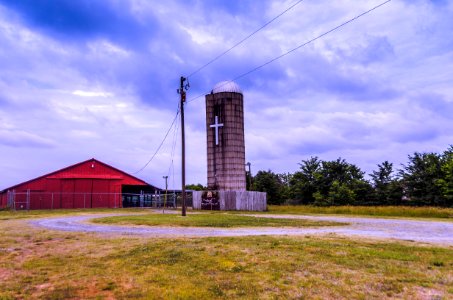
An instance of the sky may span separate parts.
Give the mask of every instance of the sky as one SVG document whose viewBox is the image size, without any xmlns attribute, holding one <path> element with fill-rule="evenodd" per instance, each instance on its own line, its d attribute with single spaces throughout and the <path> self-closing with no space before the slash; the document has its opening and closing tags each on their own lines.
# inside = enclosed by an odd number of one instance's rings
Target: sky
<svg viewBox="0 0 453 300">
<path fill-rule="evenodd" d="M 141 171 L 161 143 L 177 112 L 179 99 L 177 92 L 180 77 L 189 75 L 297 2 L 293 0 L 168 0 L 164 1 L 150 0 L 0 0 L 0 190 L 93 157 L 157 186 L 164 186 L 163 176 L 169 175 L 169 188 L 180 188 L 181 155 L 179 126 L 173 126 L 160 150 L 151 162 Z M 300 161 L 316 156 L 323 160 L 334 160 L 340 156 L 369 174 L 386 159 L 399 169 L 414 152 L 443 152 L 453 141 L 453 0 L 393 0 L 372 12 L 236 81 L 244 94 L 246 159 L 255 175 L 258 170 L 271 170 L 278 173 L 298 171 Z M 304 0 L 221 58 L 189 77 L 190 86 L 185 107 L 187 173 L 185 182 L 206 184 L 206 137 L 204 96 L 220 81 L 234 79 L 380 4 L 384 0 Z"/>
</svg>

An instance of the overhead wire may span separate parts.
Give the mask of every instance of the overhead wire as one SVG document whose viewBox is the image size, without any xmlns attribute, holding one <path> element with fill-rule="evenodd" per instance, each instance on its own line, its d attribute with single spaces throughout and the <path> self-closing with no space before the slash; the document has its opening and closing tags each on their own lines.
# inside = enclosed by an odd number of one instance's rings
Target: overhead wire
<svg viewBox="0 0 453 300">
<path fill-rule="evenodd" d="M 246 76 L 262 68 L 267 65 L 268 65 L 277 60 L 282 58 L 303 47 L 339 29 L 354 21 L 367 14 L 392 1 L 393 0 L 388 0 L 358 15 L 333 28 L 302 44 L 276 57 L 259 66 L 256 67 L 247 72 L 244 73 L 234 78 L 232 81 L 234 81 Z"/>
<path fill-rule="evenodd" d="M 171 153 L 171 160 L 169 168 L 168 167 L 167 177 L 171 177 L 173 185 L 172 183 L 173 190 L 175 188 L 175 184 L 174 167 L 174 159 L 176 147 L 178 133 L 179 131 L 179 123 L 177 123 L 175 129 L 175 131 L 173 143 Z"/>
<path fill-rule="evenodd" d="M 240 79 L 278 60 L 309 44 L 310 44 L 323 37 L 339 29 L 373 11 L 379 8 L 392 1 L 393 0 L 387 0 L 372 8 L 348 20 L 313 38 L 308 41 L 303 43 L 292 49 L 252 69 L 230 80 L 219 86 L 220 87 L 229 83 Z M 188 103 L 192 102 L 205 95 L 207 93 L 204 93 L 190 99 L 186 102 Z"/>
<path fill-rule="evenodd" d="M 228 53 L 235 48 L 240 45 L 247 40 L 263 29 L 283 15 L 292 9 L 299 4 L 305 0 L 299 0 L 293 4 L 276 16 L 248 35 L 228 49 L 215 57 L 205 64 L 200 67 L 189 75 L 186 77 L 188 78 L 194 75 L 202 70 Z M 137 174 L 147 167 L 157 154 L 160 149 L 165 141 L 174 124 L 177 117 L 179 113 L 179 105 L 177 114 L 165 136 L 153 155 L 145 165 L 140 169 L 132 174 Z M 172 147 L 172 165 L 173 163 L 173 159 L 175 143 L 175 140 Z"/>
<path fill-rule="evenodd" d="M 276 16 L 248 35 L 241 40 L 225 51 L 221 53 L 197 69 L 187 76 L 188 79 L 205 68 L 225 55 L 235 48 L 240 45 L 247 40 L 266 27 L 280 17 L 292 9 L 299 4 L 305 0 L 300 0 L 295 3 Z"/>
<path fill-rule="evenodd" d="M 179 123 L 176 123 L 175 129 L 174 132 L 172 145 L 171 152 L 171 160 L 170 165 L 168 169 L 167 176 L 169 177 L 171 172 L 173 171 L 172 177 L 174 182 L 174 157 L 176 148 L 178 132 L 179 132 Z"/>
<path fill-rule="evenodd" d="M 312 43 L 333 32 L 360 18 L 381 7 L 392 1 L 393 0 L 387 0 L 360 14 L 342 23 L 298 46 L 252 69 L 244 73 L 239 75 L 223 84 L 224 86 L 230 82 L 238 80 L 249 75 L 254 72 L 290 54 L 307 45 Z M 197 73 L 223 56 L 252 36 L 274 21 L 282 15 L 300 3 L 305 0 L 300 0 L 278 15 L 253 32 L 236 44 L 190 74 L 188 77 L 192 76 Z M 179 105 L 177 112 L 173 120 L 162 141 L 148 162 L 140 169 L 132 174 L 136 174 L 144 170 L 155 157 L 161 148 L 167 137 L 174 125 L 180 111 Z M 186 103 L 192 102 L 204 96 L 207 93 L 203 93 L 186 101 Z M 176 138 L 172 147 L 172 165 L 173 163 L 173 158 Z"/>
<path fill-rule="evenodd" d="M 154 153 L 145 165 L 137 171 L 132 174 L 137 174 L 144 170 L 151 162 L 155 157 L 163 145 L 169 134 L 175 123 L 180 112 L 180 110 L 179 105 L 175 116 L 173 120 L 164 137 Z"/>
</svg>

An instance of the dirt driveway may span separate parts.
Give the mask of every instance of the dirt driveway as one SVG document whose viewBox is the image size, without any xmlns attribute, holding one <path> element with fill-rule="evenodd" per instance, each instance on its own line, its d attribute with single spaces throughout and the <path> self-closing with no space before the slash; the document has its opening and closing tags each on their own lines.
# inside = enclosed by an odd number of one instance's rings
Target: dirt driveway
<svg viewBox="0 0 453 300">
<path fill-rule="evenodd" d="M 447 246 L 453 246 L 453 222 L 448 222 L 399 219 L 389 219 L 354 217 L 332 216 L 268 215 L 249 215 L 251 216 L 271 218 L 293 218 L 345 222 L 351 224 L 344 226 L 333 226 L 310 228 L 290 228 L 284 227 L 280 228 L 270 227 L 238 228 L 227 228 L 184 227 L 136 226 L 102 225 L 90 223 L 90 219 L 109 216 L 113 214 L 95 214 L 91 215 L 46 218 L 29 221 L 33 225 L 53 230 L 102 233 L 106 234 L 139 235 L 153 237 L 197 237 L 230 236 L 269 235 L 316 235 L 335 234 L 345 236 L 351 236 L 384 239 L 391 239 L 436 244 Z"/>
</svg>

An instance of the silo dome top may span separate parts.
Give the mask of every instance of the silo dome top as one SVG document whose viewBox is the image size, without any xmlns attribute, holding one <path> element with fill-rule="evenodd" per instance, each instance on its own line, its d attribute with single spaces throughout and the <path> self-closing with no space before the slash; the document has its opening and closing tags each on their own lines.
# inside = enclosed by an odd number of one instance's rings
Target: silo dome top
<svg viewBox="0 0 453 300">
<path fill-rule="evenodd" d="M 218 83 L 213 87 L 212 93 L 231 92 L 243 94 L 239 86 L 235 82 L 231 81 L 223 81 Z"/>
</svg>

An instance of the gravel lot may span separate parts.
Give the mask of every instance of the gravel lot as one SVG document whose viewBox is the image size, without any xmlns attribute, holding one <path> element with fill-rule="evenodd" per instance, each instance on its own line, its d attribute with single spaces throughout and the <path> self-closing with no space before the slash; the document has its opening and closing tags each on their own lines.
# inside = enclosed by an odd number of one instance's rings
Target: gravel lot
<svg viewBox="0 0 453 300">
<path fill-rule="evenodd" d="M 356 217 L 328 216 L 306 216 L 284 215 L 249 215 L 251 216 L 271 218 L 294 218 L 343 222 L 351 224 L 346 226 L 332 226 L 313 228 L 272 228 L 266 227 L 256 228 L 229 228 L 175 227 L 120 226 L 116 225 L 102 225 L 89 223 L 90 219 L 109 216 L 113 214 L 98 214 L 92 215 L 46 218 L 30 221 L 32 225 L 54 230 L 80 232 L 91 232 L 103 234 L 139 235 L 153 237 L 196 237 L 229 236 L 268 235 L 313 235 L 338 234 L 336 235 L 384 239 L 391 239 L 436 244 L 447 246 L 453 246 L 453 222 L 409 220 L 405 219 L 387 219 Z"/>
</svg>

